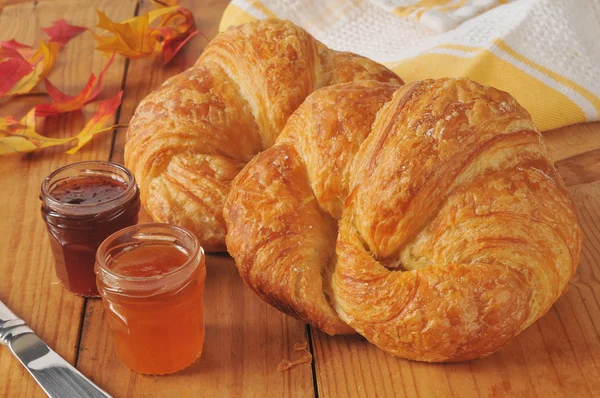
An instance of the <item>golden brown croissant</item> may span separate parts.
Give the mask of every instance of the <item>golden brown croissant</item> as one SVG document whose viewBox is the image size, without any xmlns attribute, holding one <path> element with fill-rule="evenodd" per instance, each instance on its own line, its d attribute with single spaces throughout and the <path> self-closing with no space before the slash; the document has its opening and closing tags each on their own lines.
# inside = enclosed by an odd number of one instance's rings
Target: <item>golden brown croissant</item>
<svg viewBox="0 0 600 398">
<path fill-rule="evenodd" d="M 302 29 L 287 21 L 267 20 L 232 28 L 216 37 L 206 48 L 194 67 L 170 79 L 141 102 L 130 124 L 125 151 L 125 164 L 133 171 L 140 187 L 142 204 L 156 221 L 175 223 L 190 229 L 196 234 L 207 251 L 225 250 L 225 225 L 222 216 L 222 207 L 232 179 L 247 162 L 260 151 L 272 145 L 292 113 L 310 93 L 318 88 L 332 84 L 370 79 L 386 82 L 403 83 L 395 74 L 379 64 L 354 54 L 330 50 Z"/>
<path fill-rule="evenodd" d="M 224 209 L 228 247 L 246 284 L 272 305 L 331 334 L 357 332 L 382 349 L 397 356 L 422 361 L 458 361 L 490 355 L 548 311 L 575 272 L 580 256 L 581 234 L 573 204 L 551 162 L 541 136 L 525 110 L 509 94 L 462 78 L 420 81 L 404 86 L 376 83 L 351 83 L 324 88 L 313 93 L 294 113 L 274 146 L 255 157 L 235 179 Z"/>
</svg>

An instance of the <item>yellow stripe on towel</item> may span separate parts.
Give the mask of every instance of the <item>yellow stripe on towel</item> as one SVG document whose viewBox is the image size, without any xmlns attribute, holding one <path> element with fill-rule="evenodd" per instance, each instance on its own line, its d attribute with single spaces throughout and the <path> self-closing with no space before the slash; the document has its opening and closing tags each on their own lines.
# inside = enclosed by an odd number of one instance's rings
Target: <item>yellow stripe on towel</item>
<svg viewBox="0 0 600 398">
<path fill-rule="evenodd" d="M 437 9 L 437 11 L 444 12 L 449 10 L 453 10 L 458 8 L 465 4 L 468 1 L 466 0 L 460 0 L 453 4 L 449 4 L 441 7 Z"/>
<path fill-rule="evenodd" d="M 409 6 L 404 6 L 398 7 L 393 10 L 396 15 L 407 17 L 413 12 L 418 10 L 420 16 L 424 12 L 436 6 L 442 6 L 446 5 L 453 0 L 420 0 L 419 2 L 413 5 Z"/>
<path fill-rule="evenodd" d="M 521 62 L 540 72 L 564 86 L 569 88 L 581 95 L 591 103 L 600 115 L 600 99 L 591 92 L 580 85 L 565 77 L 545 67 L 538 64 L 521 54 L 512 49 L 507 43 L 500 39 L 496 39 L 494 42 L 500 49 Z"/>
</svg>

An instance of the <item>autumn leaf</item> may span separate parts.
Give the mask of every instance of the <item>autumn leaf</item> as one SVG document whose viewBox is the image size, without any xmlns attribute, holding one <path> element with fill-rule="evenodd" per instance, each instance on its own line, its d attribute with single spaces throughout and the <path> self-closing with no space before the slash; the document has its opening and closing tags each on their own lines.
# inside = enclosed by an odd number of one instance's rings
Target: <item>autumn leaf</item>
<svg viewBox="0 0 600 398">
<path fill-rule="evenodd" d="M 12 39 L 8 41 L 0 41 L 0 46 L 7 48 L 17 49 L 30 48 L 32 47 L 30 46 L 19 42 L 14 39 Z"/>
<path fill-rule="evenodd" d="M 101 28 L 113 34 L 113 36 L 106 37 L 95 35 L 98 45 L 97 49 L 107 54 L 115 52 L 132 59 L 136 59 L 157 53 L 160 49 L 160 44 L 154 37 L 149 34 L 149 19 L 148 14 L 128 20 L 122 23 L 116 23 L 112 21 L 102 12 L 98 11 L 99 20 L 97 27 Z"/>
<path fill-rule="evenodd" d="M 35 131 L 36 123 L 36 108 L 32 108 L 19 122 L 12 116 L 4 117 L 0 117 L 0 155 L 6 155 L 20 153 L 26 153 L 45 148 L 59 145 L 63 145 L 77 140 L 77 145 L 66 152 L 70 154 L 75 153 L 91 140 L 95 135 L 125 126 L 115 125 L 105 128 L 105 124 L 113 117 L 121 102 L 123 90 L 113 97 L 98 103 L 98 107 L 94 115 L 77 135 L 63 138 L 52 138 L 41 135 Z"/>
<path fill-rule="evenodd" d="M 93 138 L 96 135 L 100 133 L 112 130 L 118 126 L 103 127 L 114 115 L 121 103 L 123 92 L 122 90 L 116 95 L 109 99 L 98 102 L 98 107 L 93 117 L 86 124 L 81 132 L 76 137 L 78 141 L 77 145 L 66 152 L 69 154 L 74 154 Z"/>
<path fill-rule="evenodd" d="M 32 58 L 36 51 L 36 49 L 34 49 L 30 46 L 19 42 L 14 39 L 9 40 L 11 41 L 0 41 L 0 60 L 4 58 L 13 58 L 19 55 L 23 58 L 28 59 Z"/>
<path fill-rule="evenodd" d="M 161 7 L 167 7 L 178 6 L 179 4 L 179 0 L 151 0 L 151 3 L 156 6 Z"/>
<path fill-rule="evenodd" d="M 95 35 L 98 45 L 97 49 L 107 54 L 115 52 L 131 59 L 135 59 L 153 55 L 162 54 L 164 64 L 168 63 L 181 48 L 193 37 L 200 33 L 195 29 L 195 23 L 191 11 L 178 5 L 177 1 L 152 1 L 160 7 L 146 14 L 117 23 L 112 21 L 102 12 L 98 11 L 99 18 L 98 27 L 106 30 L 105 34 Z M 156 20 L 160 21 L 157 27 L 149 26 Z"/>
<path fill-rule="evenodd" d="M 149 23 L 153 23 L 156 19 L 161 18 L 162 21 L 164 17 L 176 12 L 177 10 L 181 8 L 182 7 L 176 6 L 171 6 L 167 7 L 163 7 L 149 11 L 147 15 L 148 15 Z"/>
<path fill-rule="evenodd" d="M 167 64 L 188 41 L 195 36 L 202 33 L 196 30 L 194 18 L 190 10 L 180 7 L 176 11 L 165 15 L 161 16 L 161 21 L 159 27 L 153 30 L 153 34 L 161 34 L 159 39 L 162 43 L 163 64 Z"/>
<path fill-rule="evenodd" d="M 28 59 L 23 56 L 22 52 L 29 49 L 25 47 L 19 47 L 17 42 L 13 41 L 9 42 L 5 42 L 8 46 L 2 45 L 0 56 L 3 60 L 0 64 L 0 96 L 6 96 L 15 95 L 28 93 L 43 79 L 48 75 L 54 64 L 58 52 L 61 44 L 52 42 L 41 42 L 39 47 Z M 28 63 L 29 67 L 25 64 Z"/>
<path fill-rule="evenodd" d="M 18 49 L 27 48 L 27 46 L 17 42 L 14 39 L 10 41 L 0 42 L 0 96 L 2 96 L 9 92 L 16 83 L 30 73 L 33 69 L 31 65 L 24 57 Z"/>
<path fill-rule="evenodd" d="M 104 68 L 97 78 L 94 74 L 91 75 L 86 85 L 78 95 L 74 96 L 67 95 L 58 90 L 47 78 L 45 82 L 46 89 L 52 100 L 52 103 L 36 105 L 36 117 L 42 117 L 79 110 L 86 104 L 94 100 L 101 91 L 104 76 L 114 60 L 114 53 Z"/>
<path fill-rule="evenodd" d="M 25 153 L 52 146 L 61 145 L 72 141 L 77 137 L 57 138 L 51 138 L 40 135 L 35 130 L 35 108 L 33 108 L 27 114 L 19 123 L 11 116 L 4 118 L 0 118 L 0 155 L 4 155 L 18 153 Z"/>
<path fill-rule="evenodd" d="M 14 39 L 0 42 L 0 96 L 9 96 L 29 93 L 41 80 L 45 79 L 54 65 L 57 53 L 69 40 L 86 29 L 86 28 L 68 24 L 64 19 L 59 19 L 49 28 L 42 28 L 49 36 L 49 42 L 41 42 L 39 48 L 35 49 L 28 45 L 19 42 Z"/>
<path fill-rule="evenodd" d="M 20 56 L 18 57 L 9 58 L 0 63 L 0 96 L 3 96 L 10 92 L 17 82 L 21 80 L 31 73 L 33 69 L 30 63 Z"/>
<path fill-rule="evenodd" d="M 72 25 L 68 24 L 64 18 L 54 22 L 52 26 L 42 29 L 49 37 L 49 42 L 56 42 L 64 45 L 74 37 L 88 29 L 80 26 Z"/>
</svg>

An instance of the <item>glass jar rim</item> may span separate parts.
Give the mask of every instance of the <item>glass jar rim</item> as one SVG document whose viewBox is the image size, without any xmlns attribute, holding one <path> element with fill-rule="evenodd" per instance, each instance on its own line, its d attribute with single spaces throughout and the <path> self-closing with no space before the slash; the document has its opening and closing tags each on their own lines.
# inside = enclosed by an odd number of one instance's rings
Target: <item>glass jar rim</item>
<svg viewBox="0 0 600 398">
<path fill-rule="evenodd" d="M 97 212 L 98 207 L 106 208 L 105 210 L 113 209 L 116 205 L 129 198 L 137 191 L 137 186 L 135 177 L 131 171 L 125 167 L 115 162 L 98 160 L 86 160 L 72 163 L 62 166 L 48 174 L 42 182 L 41 187 L 42 198 L 51 208 L 63 210 L 91 210 L 95 208 L 94 214 Z M 116 168 L 126 176 L 127 181 L 124 181 L 127 185 L 126 189 L 117 196 L 108 200 L 98 203 L 93 203 L 77 204 L 61 202 L 53 197 L 49 189 L 50 182 L 61 173 L 70 169 L 79 168 L 88 165 L 92 168 L 94 166 L 107 166 Z"/>
<path fill-rule="evenodd" d="M 98 277 L 105 282 L 107 278 L 112 282 L 123 283 L 132 283 L 137 285 L 145 283 L 171 280 L 176 279 L 183 271 L 191 268 L 190 273 L 194 271 L 199 264 L 205 259 L 205 253 L 198 239 L 192 232 L 185 228 L 173 224 L 152 222 L 134 225 L 124 228 L 108 236 L 99 246 L 96 253 L 96 267 L 95 271 Z M 108 266 L 105 253 L 108 249 L 108 246 L 121 236 L 134 232 L 140 232 L 140 230 L 154 230 L 152 229 L 174 230 L 189 238 L 192 244 L 185 247 L 189 251 L 187 260 L 182 264 L 174 269 L 162 274 L 142 277 L 123 275 L 113 270 Z M 150 239 L 147 241 L 165 241 L 165 239 Z"/>
</svg>

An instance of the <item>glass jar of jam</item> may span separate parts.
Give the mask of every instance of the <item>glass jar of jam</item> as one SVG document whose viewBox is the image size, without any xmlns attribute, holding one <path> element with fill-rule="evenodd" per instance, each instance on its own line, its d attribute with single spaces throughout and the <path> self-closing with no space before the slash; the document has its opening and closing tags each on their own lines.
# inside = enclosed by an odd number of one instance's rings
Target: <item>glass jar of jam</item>
<svg viewBox="0 0 600 398">
<path fill-rule="evenodd" d="M 101 294 L 118 356 L 127 366 L 136 372 L 144 374 L 170 374 L 188 366 L 201 356 L 204 338 L 203 296 L 206 273 L 204 253 L 197 238 L 186 229 L 169 224 L 151 223 L 129 227 L 115 233 L 105 240 L 98 249 L 96 268 L 98 290 Z"/>
<path fill-rule="evenodd" d="M 85 161 L 64 166 L 53 172 L 44 179 L 41 187 L 42 215 L 46 223 L 55 260 L 56 275 L 63 285 L 70 291 L 76 294 L 91 297 L 98 297 L 94 267 L 96 250 L 105 238 L 123 228 L 137 223 L 140 204 L 139 191 L 132 173 L 124 167 L 115 163 L 103 161 Z"/>
</svg>

